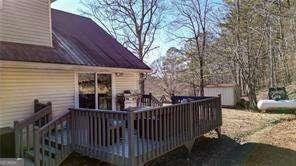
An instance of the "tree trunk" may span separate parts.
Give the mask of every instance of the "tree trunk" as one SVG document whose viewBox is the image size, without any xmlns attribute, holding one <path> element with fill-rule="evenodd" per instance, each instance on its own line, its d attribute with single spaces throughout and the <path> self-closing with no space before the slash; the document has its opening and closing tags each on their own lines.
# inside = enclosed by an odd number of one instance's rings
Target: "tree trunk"
<svg viewBox="0 0 296 166">
<path fill-rule="evenodd" d="M 253 110 L 257 110 L 258 109 L 257 106 L 257 102 L 256 91 L 254 87 L 249 87 L 248 100 L 249 98 L 250 108 Z"/>
<path fill-rule="evenodd" d="M 195 84 L 192 84 L 193 96 L 197 96 L 197 88 Z"/>
<path fill-rule="evenodd" d="M 200 60 L 200 87 L 199 85 L 200 91 L 200 96 L 204 96 L 204 75 L 203 71 L 204 73 L 203 68 L 204 68 L 203 61 L 203 57 L 200 57 L 199 62 Z"/>
<path fill-rule="evenodd" d="M 140 94 L 145 94 L 145 82 L 144 73 L 140 73 L 139 78 L 139 82 Z"/>
</svg>

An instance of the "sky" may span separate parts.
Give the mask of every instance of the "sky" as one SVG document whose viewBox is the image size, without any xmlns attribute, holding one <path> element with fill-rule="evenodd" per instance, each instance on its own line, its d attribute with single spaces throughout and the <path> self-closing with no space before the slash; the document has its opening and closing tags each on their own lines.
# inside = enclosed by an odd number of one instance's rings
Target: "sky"
<svg viewBox="0 0 296 166">
<path fill-rule="evenodd" d="M 172 36 L 171 31 L 166 28 L 162 28 L 164 29 L 159 30 L 158 34 L 156 35 L 156 39 L 154 44 L 158 47 L 157 49 L 152 51 L 149 55 L 149 56 L 144 59 L 145 62 L 149 64 L 150 64 L 157 59 L 162 56 L 165 56 L 166 51 L 171 47 L 175 47 L 179 48 L 180 46 L 180 41 L 176 40 L 174 40 L 169 36 Z M 51 4 L 52 8 L 60 10 L 67 12 L 76 14 L 81 15 L 81 12 L 78 10 L 83 8 L 83 5 L 79 2 L 82 0 L 57 0 Z M 223 0 L 212 0 L 218 2 Z"/>
</svg>

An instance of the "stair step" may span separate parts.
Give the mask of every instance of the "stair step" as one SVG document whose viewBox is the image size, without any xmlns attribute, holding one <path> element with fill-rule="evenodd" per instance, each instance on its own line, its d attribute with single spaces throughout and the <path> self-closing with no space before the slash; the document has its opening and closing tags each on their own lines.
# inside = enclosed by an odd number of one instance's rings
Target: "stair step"
<svg viewBox="0 0 296 166">
<path fill-rule="evenodd" d="M 54 132 L 50 134 L 52 135 L 45 137 L 46 142 L 47 141 L 50 141 L 55 143 L 57 140 L 58 144 L 64 145 L 68 145 L 69 144 L 68 140 L 66 136 L 67 135 L 67 131 L 63 130 L 64 131 L 58 131 L 57 134 Z M 63 134 L 63 138 L 61 137 Z M 68 137 L 70 137 L 69 134 Z M 70 141 L 70 138 L 69 139 Z"/>
<path fill-rule="evenodd" d="M 25 164 L 25 166 L 35 166 L 35 164 L 34 159 L 26 158 L 24 158 Z M 54 158 L 51 158 L 47 156 L 43 156 L 45 157 L 45 161 L 43 162 L 48 163 L 54 163 L 55 162 Z M 50 164 L 45 164 L 48 165 L 52 165 Z M 41 155 L 40 158 L 42 157 Z M 40 162 L 42 162 L 41 160 Z"/>
<path fill-rule="evenodd" d="M 44 151 L 45 149 L 44 155 L 48 157 L 50 153 L 52 158 L 53 157 L 54 158 L 56 154 L 57 153 L 61 153 L 61 150 L 53 148 L 54 147 L 44 146 Z M 35 154 L 34 149 L 32 149 L 30 150 L 25 152 L 25 157 L 33 161 L 34 161 L 34 158 Z M 40 148 L 40 158 L 42 158 L 42 148 Z"/>
<path fill-rule="evenodd" d="M 35 165 L 33 160 L 26 158 L 24 158 L 24 166 L 34 166 Z"/>
</svg>

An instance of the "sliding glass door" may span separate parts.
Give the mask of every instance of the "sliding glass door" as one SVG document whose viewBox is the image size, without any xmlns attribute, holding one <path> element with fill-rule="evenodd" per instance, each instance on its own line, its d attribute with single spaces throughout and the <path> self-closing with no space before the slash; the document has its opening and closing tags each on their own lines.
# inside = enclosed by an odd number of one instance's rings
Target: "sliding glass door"
<svg viewBox="0 0 296 166">
<path fill-rule="evenodd" d="M 112 110 L 112 81 L 111 83 L 112 78 L 110 74 L 97 74 L 97 85 L 98 109 L 108 110 Z"/>
<path fill-rule="evenodd" d="M 96 108 L 95 103 L 95 74 L 91 73 L 79 73 L 78 76 L 79 95 L 79 106 L 80 108 L 84 108 L 95 109 Z"/>
<path fill-rule="evenodd" d="M 112 110 L 112 75 L 110 74 L 90 73 L 79 73 L 78 76 L 79 97 L 79 108 L 99 109 L 106 110 Z"/>
</svg>

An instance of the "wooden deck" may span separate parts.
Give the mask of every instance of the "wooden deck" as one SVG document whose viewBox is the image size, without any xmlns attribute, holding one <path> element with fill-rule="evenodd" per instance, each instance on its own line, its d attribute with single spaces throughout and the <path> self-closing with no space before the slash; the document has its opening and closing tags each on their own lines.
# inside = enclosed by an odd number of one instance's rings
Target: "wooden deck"
<svg viewBox="0 0 296 166">
<path fill-rule="evenodd" d="M 41 127 L 34 130 L 34 142 L 30 151 L 36 165 L 58 165 L 73 151 L 95 158 L 118 165 L 142 165 L 151 160 L 179 147 L 184 145 L 190 149 L 193 145 L 195 139 L 208 132 L 215 129 L 218 130 L 222 124 L 221 109 L 221 98 L 217 97 L 213 97 L 162 107 L 151 107 L 138 109 L 131 111 L 108 111 L 85 109 L 72 109 Z M 40 149 L 36 151 L 33 149 Z"/>
</svg>

